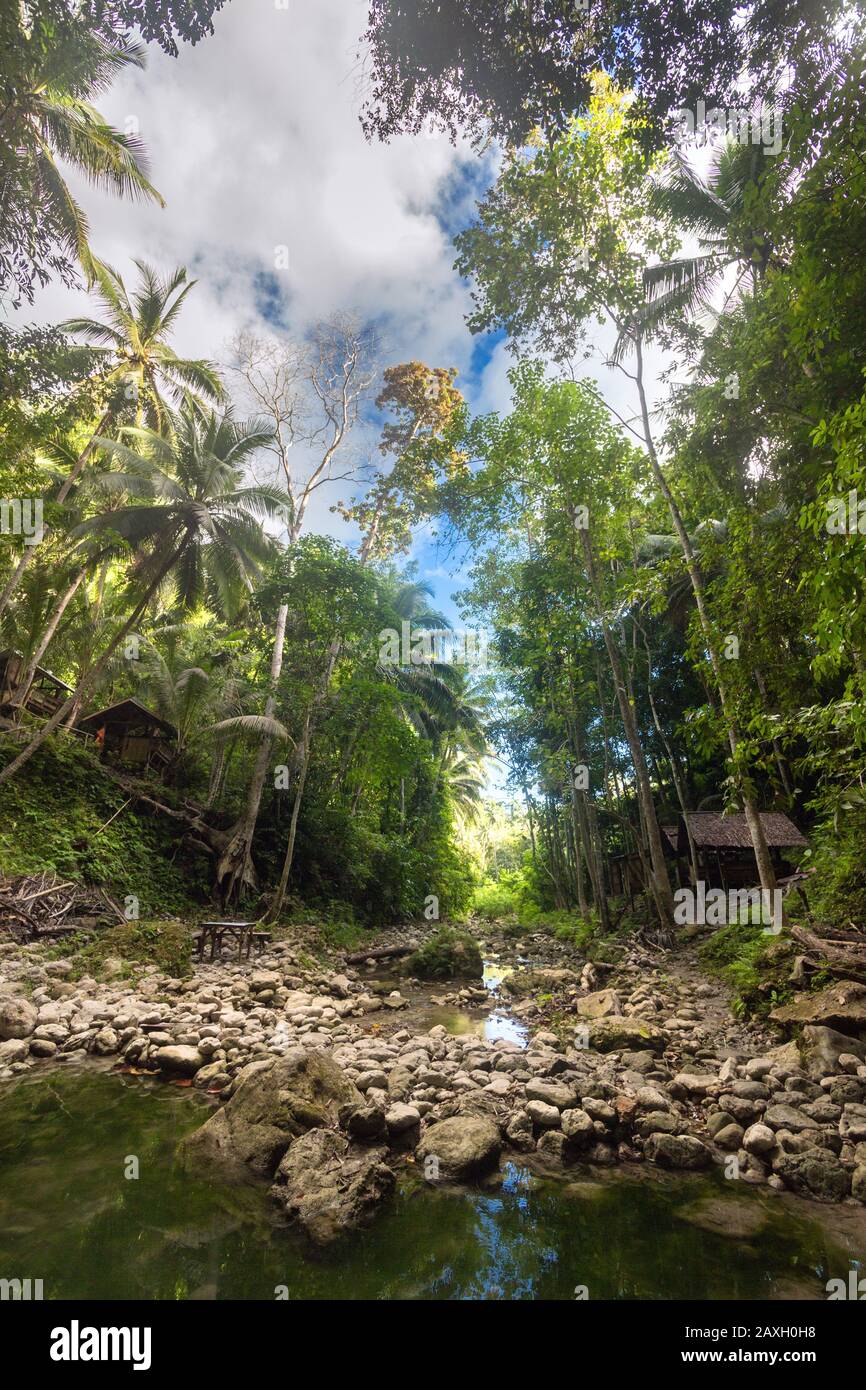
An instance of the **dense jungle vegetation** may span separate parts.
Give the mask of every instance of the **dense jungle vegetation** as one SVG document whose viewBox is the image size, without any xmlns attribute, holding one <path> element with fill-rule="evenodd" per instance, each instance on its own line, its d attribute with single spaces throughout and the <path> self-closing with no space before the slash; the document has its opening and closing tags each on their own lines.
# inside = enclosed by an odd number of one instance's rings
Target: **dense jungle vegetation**
<svg viewBox="0 0 866 1390">
<path fill-rule="evenodd" d="M 212 900 L 270 918 L 312 911 L 349 927 L 482 912 L 584 933 L 634 920 L 672 926 L 675 882 L 662 828 L 692 810 L 744 813 L 758 885 L 773 891 L 777 877 L 759 813 L 784 812 L 805 834 L 810 919 L 841 930 L 866 923 L 866 121 L 862 8 L 829 0 L 661 5 L 371 0 L 363 126 L 372 141 L 434 125 L 499 151 L 494 177 L 455 240 L 455 273 L 472 285 L 472 332 L 510 346 L 511 408 L 494 414 L 471 409 L 450 363 L 392 362 L 351 305 L 297 337 L 245 333 L 184 358 L 172 344 L 197 283 L 183 266 L 151 264 L 141 248 L 133 278 L 105 264 L 66 181 L 71 170 L 122 198 L 161 198 L 142 143 L 99 117 L 99 96 L 155 42 L 169 52 L 206 36 L 218 3 L 38 1 L 4 7 L 0 107 L 0 494 L 0 647 L 23 660 L 0 730 L 0 867 L 7 877 L 44 869 L 138 895 L 144 916 L 183 914 Z M 174 730 L 166 763 L 143 772 L 113 766 L 77 721 L 133 696 Z M 417 528 L 433 523 L 460 584 L 465 623 L 486 636 L 486 661 L 448 649 L 449 623 L 409 558 Z M 46 281 L 90 286 L 93 317 L 37 324 L 28 309 Z M 309 504 L 336 479 L 352 543 L 310 530 Z M 52 711 L 33 711 L 26 696 L 42 669 L 66 683 Z M 617 856 L 635 856 L 645 889 L 627 903 L 610 867 Z M 715 129 L 683 142 L 683 116 L 700 102 L 723 113 Z M 621 379 L 614 406 L 598 385 L 599 357 Z"/>
</svg>

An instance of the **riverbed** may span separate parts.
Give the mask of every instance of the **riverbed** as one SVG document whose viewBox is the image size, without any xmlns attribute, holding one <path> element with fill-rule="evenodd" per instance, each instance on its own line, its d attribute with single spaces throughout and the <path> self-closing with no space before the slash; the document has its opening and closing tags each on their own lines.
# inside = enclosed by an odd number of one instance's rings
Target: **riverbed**
<svg viewBox="0 0 866 1390">
<path fill-rule="evenodd" d="M 178 1140 L 202 1122 L 213 1104 L 194 1089 L 127 1074 L 84 1070 L 23 1078 L 0 1091 L 0 1276 L 43 1279 L 44 1297 L 80 1299 L 684 1299 L 824 1297 L 827 1279 L 846 1274 L 852 1263 L 844 1247 L 805 1210 L 756 1191 L 737 1195 L 738 1212 L 747 1204 L 749 1234 L 736 1236 L 694 1225 L 727 1199 L 723 1179 L 610 1174 L 575 1166 L 562 1179 L 543 1178 L 515 1160 L 479 1187 L 434 1190 L 424 1185 L 408 1160 L 394 1196 L 372 1226 L 323 1256 L 278 1223 L 265 1187 L 227 1187 L 183 1174 L 173 1158 Z"/>
</svg>

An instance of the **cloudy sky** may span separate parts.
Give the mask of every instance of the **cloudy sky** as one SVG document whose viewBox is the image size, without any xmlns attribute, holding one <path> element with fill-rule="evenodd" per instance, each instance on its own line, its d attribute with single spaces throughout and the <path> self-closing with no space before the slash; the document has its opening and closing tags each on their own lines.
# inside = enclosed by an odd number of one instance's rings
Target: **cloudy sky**
<svg viewBox="0 0 866 1390">
<path fill-rule="evenodd" d="M 138 131 L 149 149 L 152 180 L 166 200 L 165 208 L 107 198 L 71 180 L 91 220 L 91 244 L 98 255 L 133 280 L 132 256 L 144 257 L 166 270 L 183 263 L 198 280 L 180 319 L 173 345 L 184 354 L 224 359 L 226 343 L 239 328 L 297 336 L 333 312 L 352 311 L 378 326 L 387 363 L 419 358 L 432 366 L 456 366 L 464 393 L 478 410 L 506 407 L 508 356 L 501 343 L 472 339 L 464 324 L 469 292 L 453 271 L 452 233 L 471 218 L 474 201 L 494 176 L 496 154 L 481 160 L 467 147 L 454 149 L 442 136 L 401 137 L 387 146 L 365 142 L 358 120 L 362 76 L 357 46 L 366 18 L 366 0 L 233 0 L 215 18 L 215 34 L 172 60 L 149 44 L 147 69 L 127 75 L 99 102 L 104 115 L 119 128 Z M 435 581 L 438 599 L 451 613 L 449 571 L 455 562 L 423 534 L 415 544 L 421 575 Z M 48 286 L 30 316 L 49 322 L 87 311 L 87 296 Z M 347 486 L 319 492 L 307 526 L 354 539 L 328 508 Z M 288 250 L 288 269 L 275 265 L 282 247 Z M 622 404 L 622 387 L 608 384 L 608 392 Z"/>
</svg>

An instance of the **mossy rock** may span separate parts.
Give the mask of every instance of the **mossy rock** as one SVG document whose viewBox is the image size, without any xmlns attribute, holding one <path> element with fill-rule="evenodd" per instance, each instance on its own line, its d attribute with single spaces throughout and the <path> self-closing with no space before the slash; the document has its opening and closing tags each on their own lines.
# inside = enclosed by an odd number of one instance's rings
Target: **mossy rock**
<svg viewBox="0 0 866 1390">
<path fill-rule="evenodd" d="M 471 935 L 451 929 L 442 929 L 407 960 L 405 968 L 407 973 L 420 979 L 480 979 L 483 974 L 483 962 L 478 944 Z"/>
<path fill-rule="evenodd" d="M 720 1197 L 714 1195 L 701 1198 L 677 1210 L 676 1217 L 710 1233 L 742 1241 L 760 1234 L 766 1226 L 769 1218 L 768 1208 L 757 1199 L 753 1200 L 736 1197 Z"/>
<path fill-rule="evenodd" d="M 132 921 L 107 928 L 79 953 L 78 962 L 83 970 L 92 970 L 101 978 L 106 962 L 116 962 L 109 972 L 118 975 L 134 972 L 134 966 L 156 965 L 162 973 L 178 979 L 189 978 L 192 974 L 192 938 L 190 926 L 177 918 L 155 921 Z"/>
</svg>

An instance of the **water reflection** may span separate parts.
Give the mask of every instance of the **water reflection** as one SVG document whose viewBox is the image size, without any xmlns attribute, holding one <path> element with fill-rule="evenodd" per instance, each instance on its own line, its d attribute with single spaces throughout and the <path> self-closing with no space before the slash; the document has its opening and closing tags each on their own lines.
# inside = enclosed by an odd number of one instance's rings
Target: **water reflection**
<svg viewBox="0 0 866 1390">
<path fill-rule="evenodd" d="M 700 1198 L 728 1201 L 731 1184 L 700 1177 L 664 1182 L 616 1180 L 573 1169 L 569 1182 L 544 1182 L 517 1163 L 507 1165 L 501 1179 L 471 1190 L 426 1188 L 407 1164 L 407 1177 L 372 1227 L 325 1254 L 314 1252 L 277 1223 L 265 1188 L 224 1188 L 181 1171 L 174 1162 L 175 1143 L 205 1117 L 202 1099 L 193 1092 L 134 1078 L 91 1073 L 23 1081 L 0 1089 L 0 1268 L 6 1277 L 38 1269 L 47 1298 L 122 1299 L 269 1299 L 284 1284 L 292 1299 L 573 1299 L 576 1286 L 587 1285 L 590 1298 L 766 1298 L 794 1288 L 803 1297 L 822 1297 L 828 1275 L 847 1276 L 848 1262 L 829 1242 L 822 1230 L 755 1192 L 737 1198 L 767 1208 L 760 1240 L 742 1240 L 694 1225 L 687 1213 Z M 140 1180 L 124 1178 L 124 1154 L 141 1158 Z"/>
</svg>

